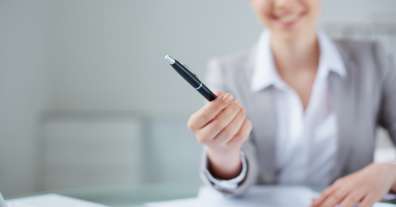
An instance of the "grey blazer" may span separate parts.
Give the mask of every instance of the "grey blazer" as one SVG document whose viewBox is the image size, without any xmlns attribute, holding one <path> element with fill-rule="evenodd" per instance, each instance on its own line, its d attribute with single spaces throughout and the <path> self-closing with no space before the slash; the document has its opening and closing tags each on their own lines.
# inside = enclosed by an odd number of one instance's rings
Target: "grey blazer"
<svg viewBox="0 0 396 207">
<path fill-rule="evenodd" d="M 330 73 L 329 81 L 336 112 L 338 127 L 338 137 L 337 144 L 338 156 L 332 174 L 332 180 L 347 175 L 364 167 L 373 161 L 375 145 L 376 127 L 384 127 L 389 133 L 393 143 L 396 144 L 396 69 L 393 64 L 391 56 L 387 55 L 381 47 L 376 42 L 349 40 L 343 39 L 334 41 L 344 62 L 347 76 L 342 78 L 336 73 Z M 275 165 L 276 159 L 275 155 L 276 117 L 272 95 L 273 88 L 267 88 L 257 92 L 253 92 L 250 87 L 255 61 L 256 48 L 231 56 L 213 59 L 209 64 L 207 82 L 212 89 L 230 92 L 238 99 L 246 110 L 248 118 L 252 121 L 253 127 L 249 140 L 242 148 L 248 163 L 248 171 L 246 179 L 233 191 L 222 191 L 227 194 L 236 195 L 241 194 L 252 185 L 277 184 L 277 174 Z M 207 165 L 206 156 L 203 157 L 202 172 L 201 176 L 206 184 L 214 186 L 203 173 Z"/>
</svg>

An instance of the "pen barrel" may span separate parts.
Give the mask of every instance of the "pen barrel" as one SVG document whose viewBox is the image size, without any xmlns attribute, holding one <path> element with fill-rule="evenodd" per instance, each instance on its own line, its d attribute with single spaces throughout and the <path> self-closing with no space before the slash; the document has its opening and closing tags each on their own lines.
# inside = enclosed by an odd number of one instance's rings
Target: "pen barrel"
<svg viewBox="0 0 396 207">
<path fill-rule="evenodd" d="M 209 101 L 212 101 L 216 99 L 217 97 L 214 93 L 201 82 L 196 75 L 188 70 L 184 65 L 177 61 L 170 65 L 175 69 L 177 73 L 193 87 L 203 96 Z"/>
<path fill-rule="evenodd" d="M 203 84 L 202 84 L 200 88 L 197 89 L 198 92 L 202 95 L 209 101 L 211 102 L 212 101 L 216 99 L 217 97 L 214 93 Z"/>
<path fill-rule="evenodd" d="M 182 78 L 188 82 L 191 86 L 195 88 L 199 87 L 200 81 L 195 75 L 196 74 L 191 73 L 186 67 L 177 61 L 175 63 L 171 65 Z"/>
</svg>

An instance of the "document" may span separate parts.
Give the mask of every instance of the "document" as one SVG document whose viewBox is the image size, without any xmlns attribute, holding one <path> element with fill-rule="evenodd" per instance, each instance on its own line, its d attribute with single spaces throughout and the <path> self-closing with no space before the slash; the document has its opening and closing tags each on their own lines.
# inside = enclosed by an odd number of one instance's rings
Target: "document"
<svg viewBox="0 0 396 207">
<path fill-rule="evenodd" d="M 72 198 L 59 195 L 55 194 L 50 194 L 46 195 L 36 196 L 24 198 L 11 200 L 7 201 L 7 207 L 106 207 L 103 205 L 97 204 L 90 202 Z"/>
<path fill-rule="evenodd" d="M 267 186 L 263 187 L 252 187 L 245 196 L 238 198 L 227 197 L 210 188 L 206 187 L 202 188 L 198 194 L 197 198 L 185 199 L 155 203 L 148 203 L 146 207 L 203 207 L 201 206 L 210 207 L 291 207 L 289 206 L 298 207 L 309 207 L 312 199 L 319 195 L 317 193 L 305 187 L 294 187 Z M 374 206 L 377 207 L 395 207 L 392 205 L 379 203 Z"/>
</svg>

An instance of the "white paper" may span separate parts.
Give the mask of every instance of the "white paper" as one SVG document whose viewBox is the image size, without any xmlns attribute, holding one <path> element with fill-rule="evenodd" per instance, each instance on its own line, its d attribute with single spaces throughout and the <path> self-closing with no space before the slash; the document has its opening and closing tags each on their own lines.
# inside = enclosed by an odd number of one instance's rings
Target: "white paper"
<svg viewBox="0 0 396 207">
<path fill-rule="evenodd" d="M 44 195 L 31 197 L 12 200 L 7 201 L 7 207 L 106 207 L 103 205 L 97 204 L 90 202 L 80 200 L 55 194 L 47 194 L 49 195 Z"/>
<path fill-rule="evenodd" d="M 199 193 L 197 198 L 185 199 L 147 204 L 146 207 L 203 207 L 201 206 L 210 207 L 281 207 L 306 207 L 310 206 L 312 199 L 319 195 L 315 192 L 303 187 L 275 187 L 267 186 L 265 187 L 255 187 L 249 190 L 249 191 L 244 197 L 236 198 L 226 197 L 214 190 L 207 187 L 202 188 Z M 394 207 L 394 205 L 378 203 L 374 207 Z"/>
</svg>

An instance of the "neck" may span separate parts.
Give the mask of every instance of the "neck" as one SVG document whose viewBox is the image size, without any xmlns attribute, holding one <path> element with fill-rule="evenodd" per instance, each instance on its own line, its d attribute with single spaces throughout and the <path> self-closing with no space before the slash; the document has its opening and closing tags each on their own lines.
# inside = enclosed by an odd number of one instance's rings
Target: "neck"
<svg viewBox="0 0 396 207">
<path fill-rule="evenodd" d="M 298 35 L 291 37 L 283 37 L 275 35 L 271 35 L 271 45 L 272 51 L 274 55 L 275 62 L 280 73 L 294 73 L 300 70 L 308 71 L 316 70 L 318 66 L 319 62 L 319 55 L 320 51 L 319 46 L 319 42 L 317 36 L 315 32 L 310 32 L 312 33 L 302 35 Z"/>
</svg>

